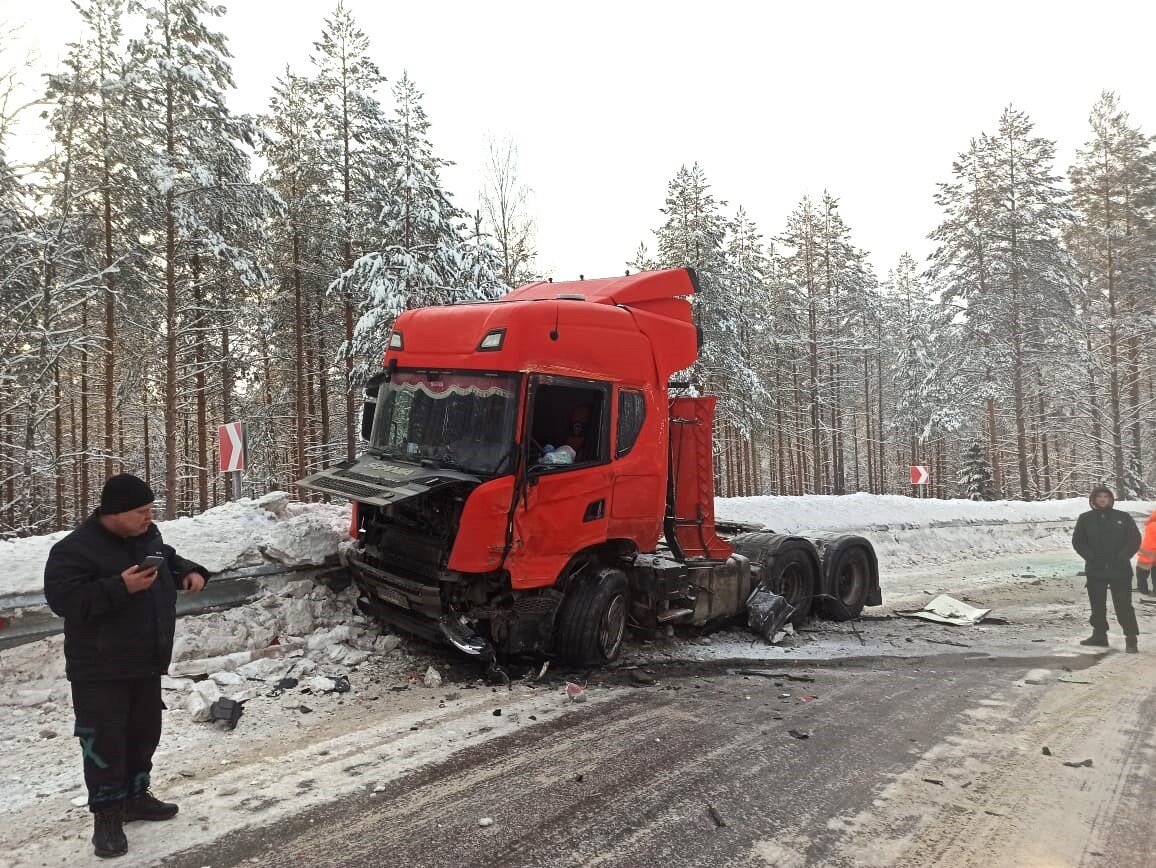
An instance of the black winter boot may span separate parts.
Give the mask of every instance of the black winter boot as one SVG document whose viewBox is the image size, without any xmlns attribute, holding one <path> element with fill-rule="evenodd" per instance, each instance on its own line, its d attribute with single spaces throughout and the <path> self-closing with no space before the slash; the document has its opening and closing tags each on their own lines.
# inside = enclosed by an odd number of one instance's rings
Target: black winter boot
<svg viewBox="0 0 1156 868">
<path fill-rule="evenodd" d="M 1126 642 L 1125 651 L 1128 653 L 1138 653 L 1138 648 L 1137 637 L 1131 636 L 1126 638 Z"/>
<path fill-rule="evenodd" d="M 153 795 L 149 789 L 138 796 L 130 798 L 125 801 L 124 814 L 125 821 L 143 820 L 158 821 L 171 819 L 177 814 L 179 809 L 176 804 L 162 802 Z"/>
<path fill-rule="evenodd" d="M 1081 646 L 1102 647 L 1109 647 L 1108 637 L 1106 633 L 1098 631 L 1094 631 L 1090 637 L 1080 642 Z"/>
<path fill-rule="evenodd" d="M 95 854 L 102 858 L 110 858 L 122 856 L 127 852 L 127 841 L 123 828 L 123 822 L 124 818 L 123 809 L 119 806 L 107 808 L 94 812 L 94 832 L 92 840 Z"/>
</svg>

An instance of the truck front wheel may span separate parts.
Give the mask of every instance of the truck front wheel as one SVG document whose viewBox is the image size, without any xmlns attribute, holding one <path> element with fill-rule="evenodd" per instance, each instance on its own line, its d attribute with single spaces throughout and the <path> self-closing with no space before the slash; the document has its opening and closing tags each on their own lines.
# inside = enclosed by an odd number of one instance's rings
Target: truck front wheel
<svg viewBox="0 0 1156 868">
<path fill-rule="evenodd" d="M 563 601 L 556 626 L 555 645 L 558 656 L 569 662 L 581 665 L 603 665 L 614 661 L 620 655 L 625 635 L 629 608 L 627 577 L 620 569 L 603 568 L 590 575 L 579 577 L 572 583 Z"/>
</svg>

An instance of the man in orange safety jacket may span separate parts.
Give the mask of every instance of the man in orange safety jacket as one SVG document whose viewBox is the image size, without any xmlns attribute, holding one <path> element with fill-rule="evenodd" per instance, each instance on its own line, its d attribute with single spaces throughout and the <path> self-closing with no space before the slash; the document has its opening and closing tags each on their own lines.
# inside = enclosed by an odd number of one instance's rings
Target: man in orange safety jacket
<svg viewBox="0 0 1156 868">
<path fill-rule="evenodd" d="M 1156 582 L 1154 582 L 1150 591 L 1149 583 L 1151 571 L 1156 561 L 1156 512 L 1155 510 L 1147 521 L 1137 558 L 1136 569 L 1137 589 L 1144 594 L 1150 594 L 1156 590 Z"/>
</svg>

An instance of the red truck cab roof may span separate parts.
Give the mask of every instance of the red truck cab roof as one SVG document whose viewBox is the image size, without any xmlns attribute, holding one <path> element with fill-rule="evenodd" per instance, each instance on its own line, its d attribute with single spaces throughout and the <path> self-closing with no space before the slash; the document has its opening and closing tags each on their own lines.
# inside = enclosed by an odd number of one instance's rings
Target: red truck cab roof
<svg viewBox="0 0 1156 868">
<path fill-rule="evenodd" d="M 385 362 L 396 360 L 398 367 L 503 371 L 534 371 L 628 382 L 648 382 L 664 388 L 671 374 L 690 366 L 697 358 L 699 340 L 688 298 L 697 290 L 697 279 L 690 269 L 673 269 L 614 278 L 557 283 L 539 282 L 522 287 L 493 302 L 416 309 L 404 312 L 397 319 Z"/>
</svg>

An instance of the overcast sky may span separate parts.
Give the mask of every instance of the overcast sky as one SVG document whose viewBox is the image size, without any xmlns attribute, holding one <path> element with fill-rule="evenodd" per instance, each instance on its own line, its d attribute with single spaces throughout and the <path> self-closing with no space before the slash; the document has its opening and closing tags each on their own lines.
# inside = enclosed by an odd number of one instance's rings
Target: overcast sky
<svg viewBox="0 0 1156 868">
<path fill-rule="evenodd" d="M 1153 3 L 977 2 L 659 2 L 393 2 L 346 0 L 371 40 L 373 57 L 391 82 L 406 68 L 424 94 L 436 149 L 457 164 L 444 174 L 459 206 L 475 207 L 487 135 L 510 136 L 519 148 L 521 176 L 534 191 L 541 265 L 560 279 L 620 274 L 640 241 L 651 243 L 668 182 L 682 163 L 701 162 L 718 198 L 745 207 L 767 237 L 777 233 L 801 196 L 829 190 L 841 200 L 844 216 L 881 277 L 905 250 L 921 258 L 930 251 L 926 236 L 940 219 L 931 197 L 973 135 L 994 129 L 1002 108 L 1010 103 L 1029 112 L 1039 134 L 1058 140 L 1058 167 L 1064 171 L 1087 136 L 1087 113 L 1102 89 L 1113 89 L 1146 132 L 1156 131 L 1155 16 Z M 264 111 L 273 81 L 287 66 L 305 72 L 310 51 L 332 2 L 230 0 L 220 26 L 230 40 L 238 89 L 229 99 L 237 111 Z M 76 34 L 76 16 L 68 0 L 0 0 L 0 19 L 28 22 L 23 36 L 47 67 L 60 57 L 62 41 Z"/>
</svg>

